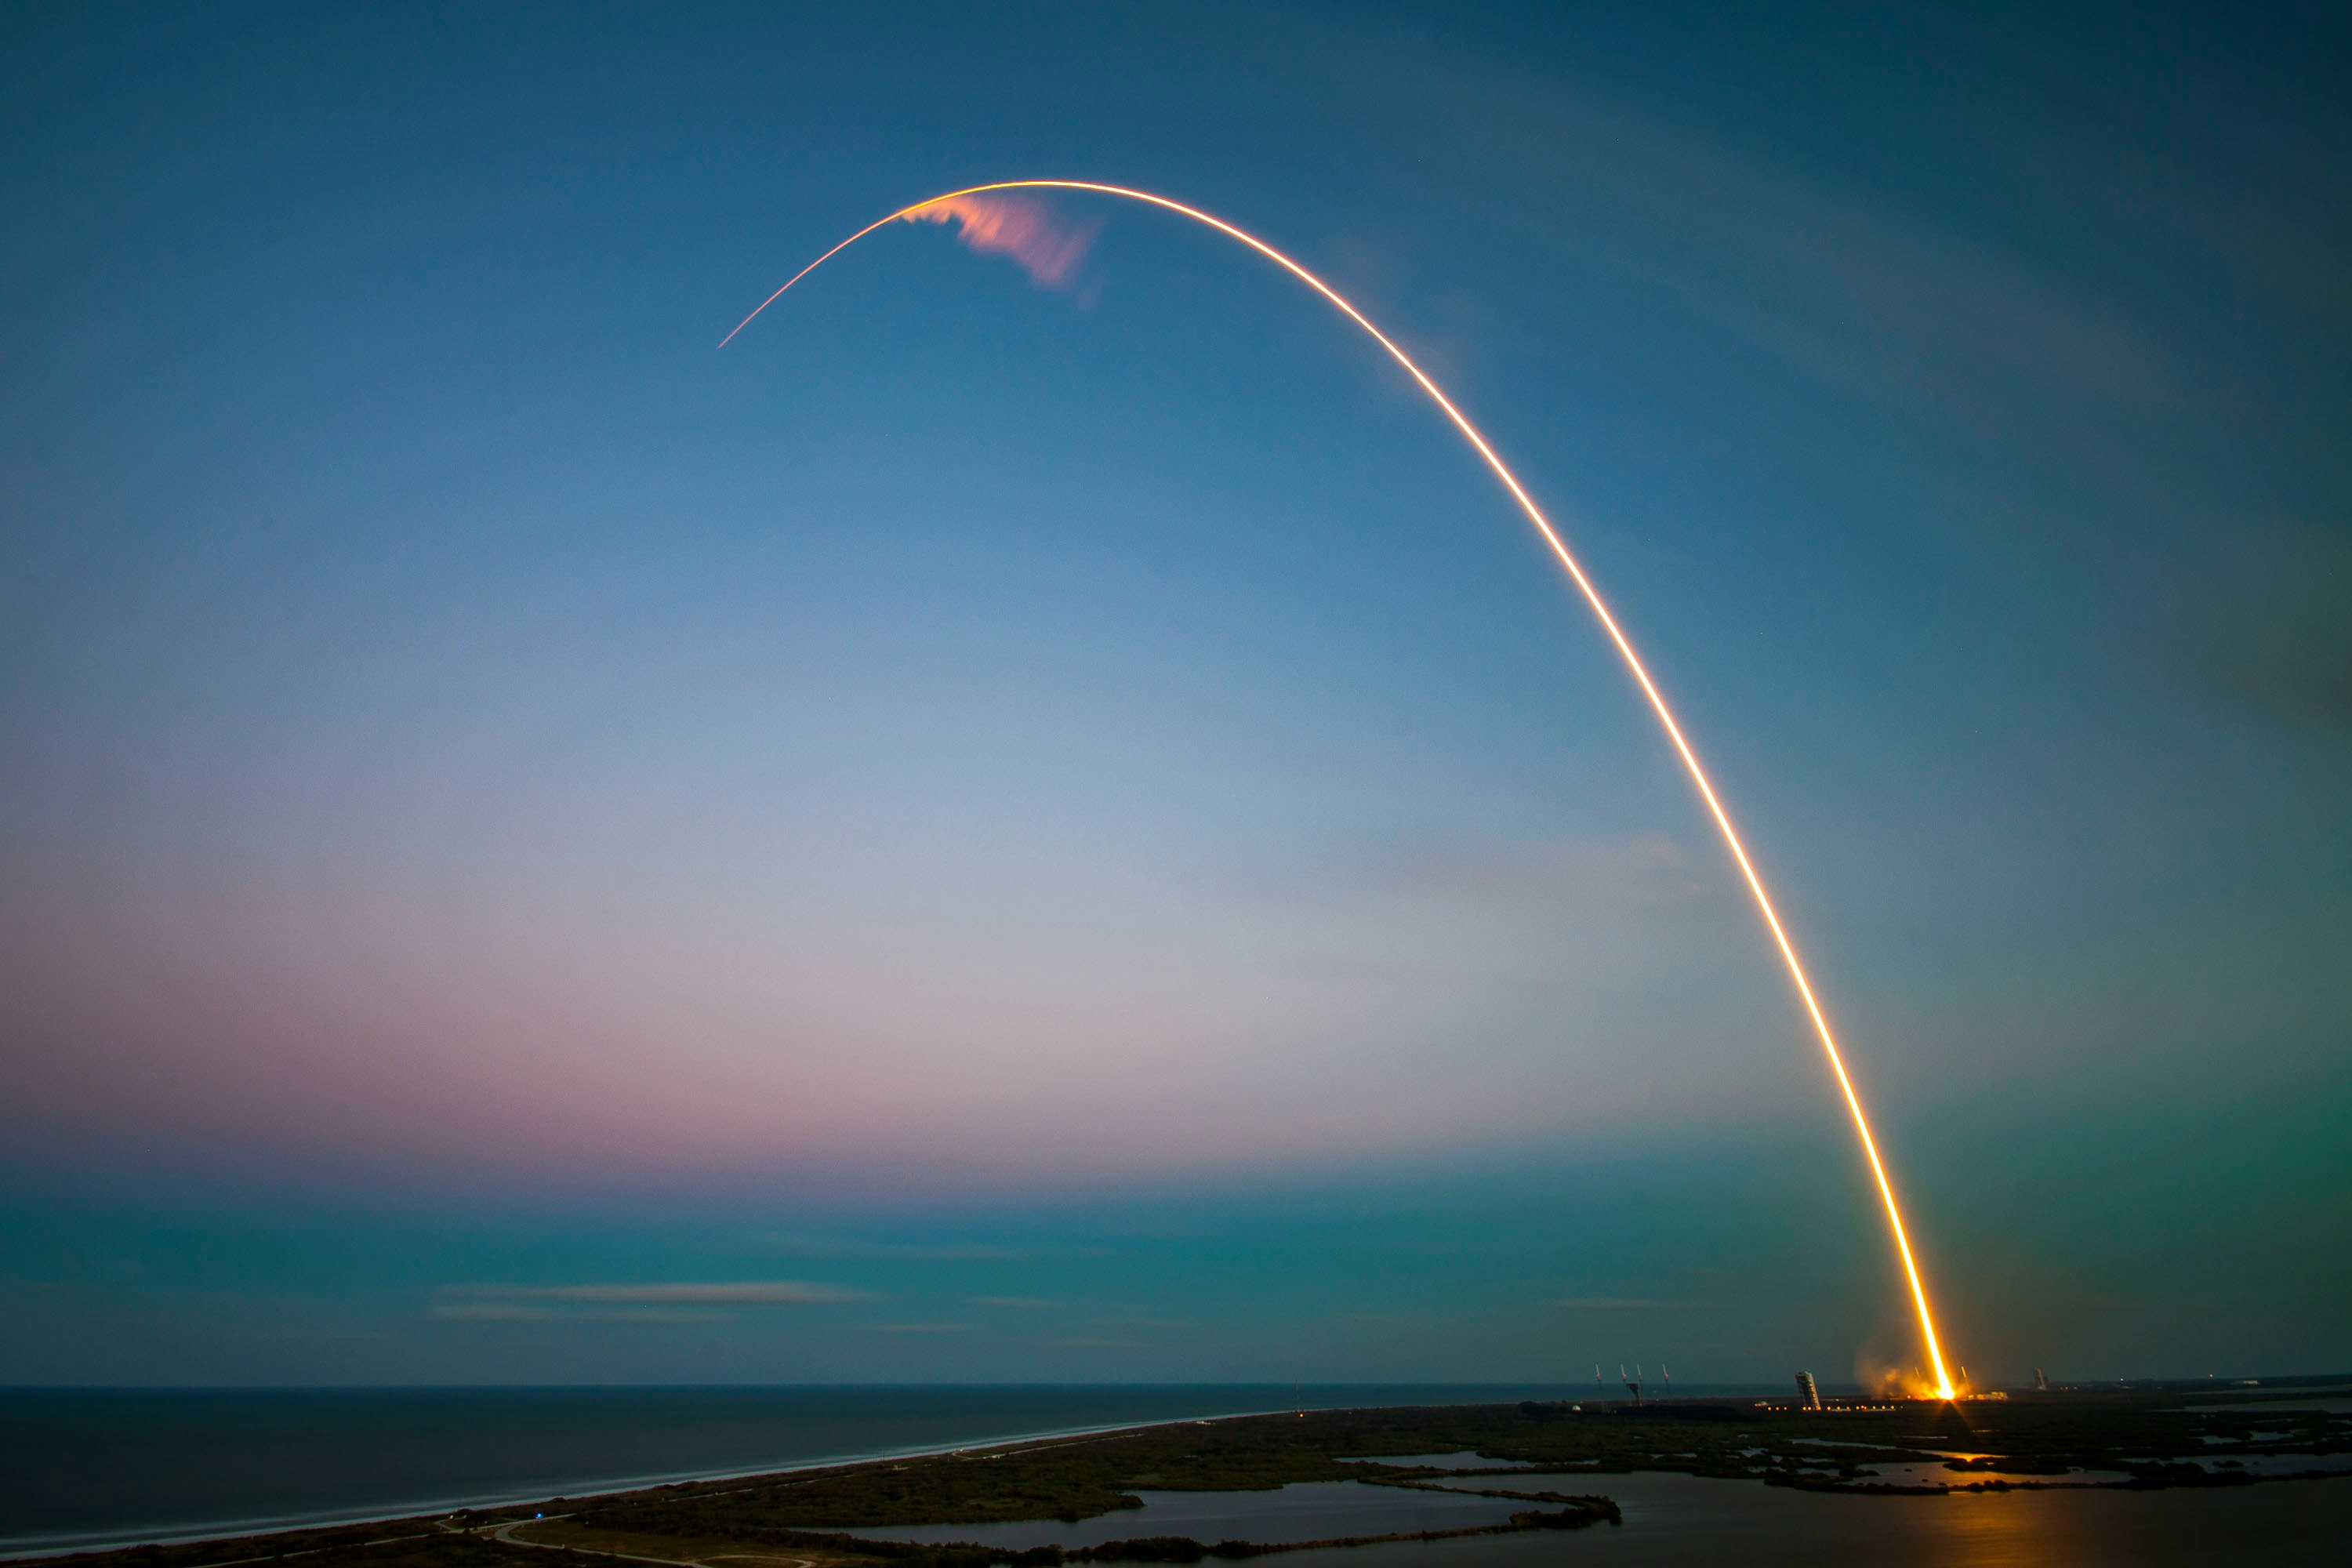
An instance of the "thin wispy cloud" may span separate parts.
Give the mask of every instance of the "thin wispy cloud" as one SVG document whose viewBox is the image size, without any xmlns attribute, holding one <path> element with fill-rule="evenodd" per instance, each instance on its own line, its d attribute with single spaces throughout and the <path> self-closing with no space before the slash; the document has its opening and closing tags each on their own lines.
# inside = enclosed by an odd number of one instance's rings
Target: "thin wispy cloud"
<svg viewBox="0 0 2352 1568">
<path fill-rule="evenodd" d="M 2155 673 L 2196 700 L 2229 703 L 2339 737 L 2352 736 L 2352 531 L 2272 523 L 2263 527 L 2230 529 L 2228 550 L 2190 572 L 2179 572 L 2158 591 L 2147 638 Z"/>
<path fill-rule="evenodd" d="M 1150 1331 L 1181 1331 L 1191 1326 L 1183 1320 L 1144 1317 L 1105 1317 L 1088 1321 L 1087 1326 L 1118 1329 Z"/>
<path fill-rule="evenodd" d="M 647 1324 L 691 1324 L 730 1321 L 740 1314 L 699 1306 L 663 1306 L 560 1309 L 528 1301 L 496 1300 L 446 1303 L 428 1309 L 427 1317 L 439 1321 L 490 1323 L 615 1322 Z"/>
<path fill-rule="evenodd" d="M 1554 80 L 1486 72 L 1477 89 L 1453 83 L 1447 132 L 1491 154 L 1484 163 L 1514 182 L 1535 182 L 1554 202 L 1529 204 L 1541 216 L 1569 205 L 1611 213 L 1615 222 L 1563 231 L 1544 216 L 1528 225 L 1672 290 L 1695 311 L 1829 380 L 1972 416 L 1949 404 L 1956 380 L 1977 390 L 2027 389 L 2145 408 L 2178 400 L 2188 378 L 2147 322 L 2131 320 L 2113 297 L 2081 288 L 2028 256 L 1922 215 L 1808 182 L 1799 172 L 1589 89 L 1563 95 Z"/>
<path fill-rule="evenodd" d="M 799 1280 L 756 1280 L 588 1284 L 546 1287 L 474 1287 L 462 1292 L 482 1298 L 481 1308 L 521 1312 L 534 1302 L 632 1307 L 803 1306 L 850 1302 L 867 1299 L 866 1293 L 833 1284 Z"/>
<path fill-rule="evenodd" d="M 554 1300 L 629 1305 L 816 1305 L 864 1300 L 864 1293 L 835 1285 L 798 1280 L 768 1280 L 631 1284 L 599 1284 L 546 1288 L 520 1293 Z"/>
<path fill-rule="evenodd" d="M 851 1237 L 836 1237 L 794 1233 L 782 1233 L 761 1237 L 752 1249 L 770 1256 L 827 1258 L 924 1261 L 1002 1261 L 1021 1256 L 1015 1249 L 995 1244 L 896 1242 Z"/>
<path fill-rule="evenodd" d="M 1614 841 L 1553 839 L 1520 842 L 1438 837 L 1339 846 L 1318 857 L 1306 874 L 1310 885 L 1352 899 L 1385 898 L 1478 908 L 1591 908 L 1621 910 L 1629 905 L 1660 906 L 1680 902 L 1704 892 L 1708 880 L 1677 841 L 1664 833 L 1646 833 Z"/>
<path fill-rule="evenodd" d="M 1556 1307 L 1570 1310 L 1602 1311 L 1631 1311 L 1705 1310 L 1709 1304 L 1696 1301 L 1636 1298 L 1588 1297 L 1562 1299 L 1551 1303 Z"/>
</svg>

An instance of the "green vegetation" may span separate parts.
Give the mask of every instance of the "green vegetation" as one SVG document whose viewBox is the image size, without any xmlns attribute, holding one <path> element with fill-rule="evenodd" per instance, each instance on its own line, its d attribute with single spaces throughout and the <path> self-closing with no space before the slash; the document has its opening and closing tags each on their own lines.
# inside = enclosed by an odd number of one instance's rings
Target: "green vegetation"
<svg viewBox="0 0 2352 1568">
<path fill-rule="evenodd" d="M 146 1546 L 63 1559 L 40 1559 L 45 1563 L 103 1564 L 110 1568 L 224 1568 L 234 1562 L 258 1567 L 283 1562 L 290 1568 L 509 1568 L 526 1562 L 537 1568 L 553 1568 L 552 1553 L 497 1542 L 489 1537 L 422 1520 L 319 1531 L 299 1531 L 228 1541 L 166 1546 Z"/>
<path fill-rule="evenodd" d="M 1583 1495 L 1584 1478 L 1660 1470 L 1840 1492 L 1920 1495 L 2053 1487 L 2250 1486 L 2264 1479 L 2243 1468 L 2256 1457 L 2352 1452 L 2352 1424 L 2287 1405 L 2256 1414 L 2201 1406 L 2178 1391 L 2119 1390 L 1979 1402 L 1820 1411 L 1689 1401 L 1645 1405 L 1542 1404 L 1337 1411 L 1195 1422 L 751 1479 L 671 1485 L 566 1505 L 563 1500 L 413 1521 L 85 1555 L 76 1568 L 203 1568 L 296 1560 L 301 1568 L 499 1568 L 524 1563 L 611 1563 L 614 1554 L 687 1565 L 720 1559 L 930 1568 L 1241 1559 L 1322 1547 L 1616 1523 L 1619 1510 L 1606 1496 Z M 859 1539 L 857 1529 L 1103 1518 L 1141 1507 L 1139 1490 L 1258 1491 L 1306 1481 L 1349 1481 L 1482 1496 L 1530 1504 L 1503 1523 L 1424 1532 L 1277 1543 L 1143 1535 L 1080 1550 L 1048 1545 L 1017 1552 L 969 1543 L 909 1545 Z M 1465 1470 L 1392 1462 L 1393 1457 L 1474 1452 L 1505 1466 Z M 1915 1479 L 1888 1480 L 1879 1468 L 1897 1462 L 1936 1467 Z M 1578 1478 L 1576 1493 L 1551 1489 L 1558 1477 Z"/>
</svg>

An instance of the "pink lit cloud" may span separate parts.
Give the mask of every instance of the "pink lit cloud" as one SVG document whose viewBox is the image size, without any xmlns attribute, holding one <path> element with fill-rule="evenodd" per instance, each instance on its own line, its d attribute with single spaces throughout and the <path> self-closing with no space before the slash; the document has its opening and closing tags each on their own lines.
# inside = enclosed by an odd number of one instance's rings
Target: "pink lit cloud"
<svg viewBox="0 0 2352 1568">
<path fill-rule="evenodd" d="M 1034 196 L 987 194 L 944 198 L 906 214 L 907 220 L 957 225 L 961 241 L 977 253 L 1008 255 L 1041 287 L 1064 289 L 1076 286 L 1077 269 L 1100 227 L 1096 222 L 1074 226 L 1058 221 L 1046 203 Z"/>
</svg>

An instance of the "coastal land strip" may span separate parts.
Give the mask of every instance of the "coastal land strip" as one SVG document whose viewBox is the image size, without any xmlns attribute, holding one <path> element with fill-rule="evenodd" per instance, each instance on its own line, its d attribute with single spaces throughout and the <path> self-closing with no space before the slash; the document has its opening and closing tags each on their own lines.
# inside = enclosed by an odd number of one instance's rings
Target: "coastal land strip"
<svg viewBox="0 0 2352 1568">
<path fill-rule="evenodd" d="M 549 1568 L 551 1556 L 719 1568 L 980 1568 L 992 1564 L 1226 1560 L 1381 1542 L 1619 1526 L 1607 1478 L 1654 1470 L 1826 1492 L 1928 1498 L 1960 1492 L 2077 1488 L 2137 1490 L 2313 1482 L 2352 1474 L 2352 1416 L 2294 1405 L 2315 1391 L 2310 1385 L 2206 1393 L 2207 1385 L 2071 1391 L 1951 1404 L 1927 1401 L 1849 1402 L 1811 1410 L 1775 1401 L 1559 1402 L 1300 1412 L 1193 1421 L 881 1460 L 346 1526 L 21 1560 L 77 1568 L 234 1568 L 288 1561 L 308 1568 Z M 1454 1528 L 1279 1541 L 1215 1540 L 1141 1532 L 1086 1546 L 879 1539 L 912 1528 L 1093 1521 L 1144 1507 L 1138 1491 L 1231 1494 L 1333 1480 L 1492 1500 L 1504 1518 Z"/>
</svg>

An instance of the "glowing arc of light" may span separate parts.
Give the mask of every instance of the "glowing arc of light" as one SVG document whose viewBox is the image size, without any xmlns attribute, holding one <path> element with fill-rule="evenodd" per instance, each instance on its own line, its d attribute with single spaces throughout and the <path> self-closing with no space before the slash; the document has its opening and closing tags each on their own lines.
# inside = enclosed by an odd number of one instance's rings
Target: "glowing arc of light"
<svg viewBox="0 0 2352 1568">
<path fill-rule="evenodd" d="M 1893 1187 L 1838 1045 L 1795 947 L 1725 806 L 1674 713 L 1607 604 L 1542 510 L 1478 429 L 1407 353 L 1350 302 L 1303 265 L 1250 233 L 1201 210 L 1150 192 L 1084 181 L 1035 179 L 991 183 L 945 193 L 896 210 L 842 240 L 786 280 L 719 342 L 722 349 L 779 297 L 838 253 L 877 229 L 945 202 L 1002 190 L 1059 189 L 1095 193 L 1141 202 L 1190 218 L 1240 242 L 1286 270 L 1321 296 L 1370 336 L 1406 372 L 1468 441 L 1518 506 L 1577 587 L 1620 654 L 1678 754 L 1742 875 L 1820 1041 L 1855 1128 L 1889 1223 L 1935 1374 L 1937 1395 L 1948 1400 L 1956 1396 L 1940 1352 L 1928 1299 Z"/>
</svg>

